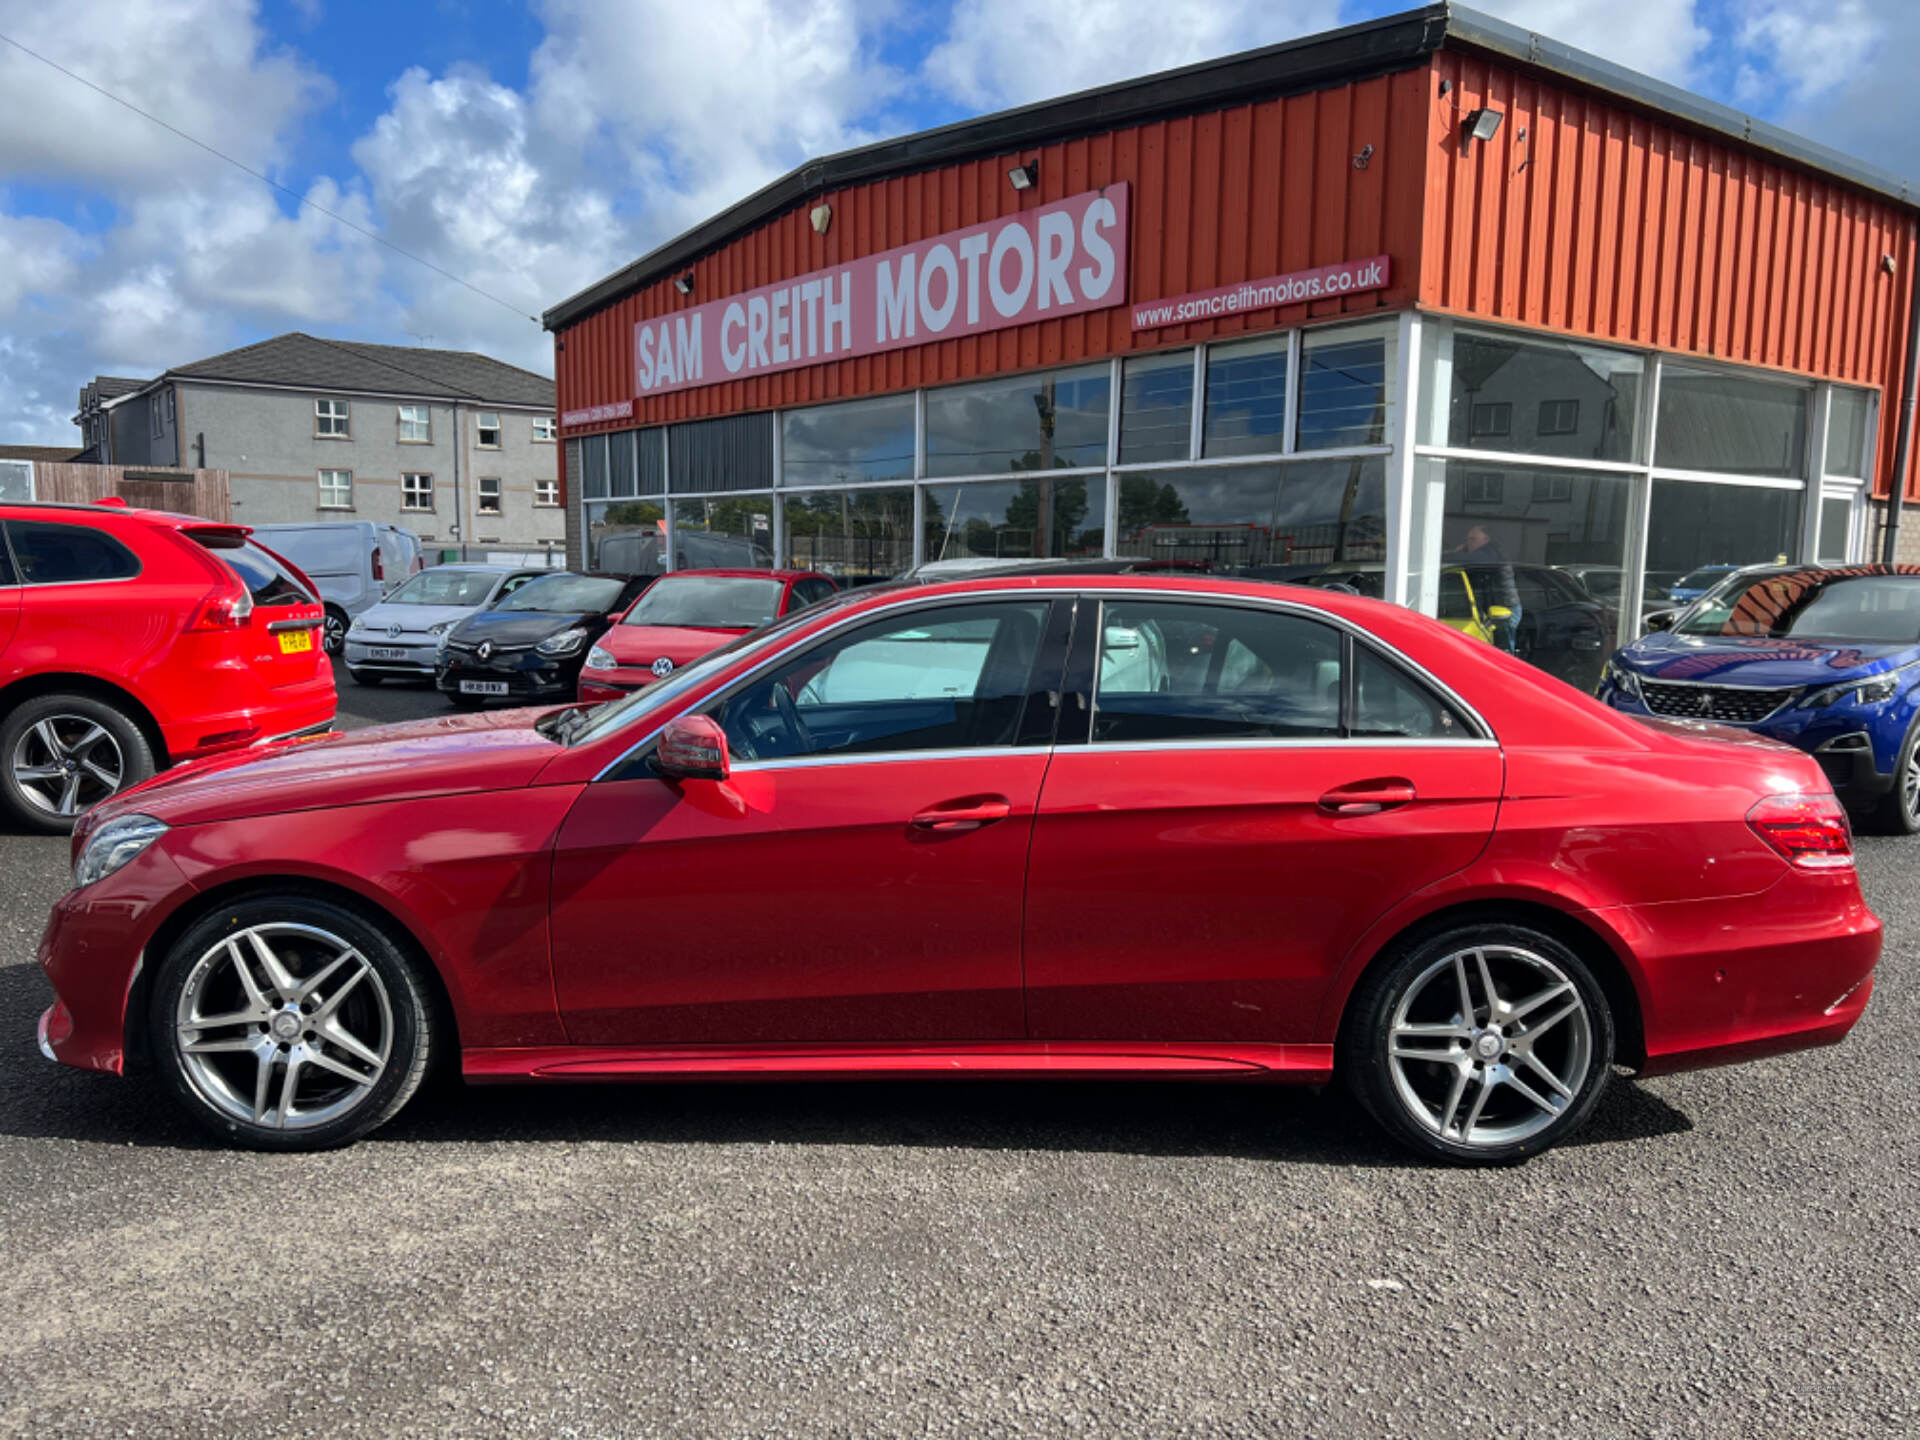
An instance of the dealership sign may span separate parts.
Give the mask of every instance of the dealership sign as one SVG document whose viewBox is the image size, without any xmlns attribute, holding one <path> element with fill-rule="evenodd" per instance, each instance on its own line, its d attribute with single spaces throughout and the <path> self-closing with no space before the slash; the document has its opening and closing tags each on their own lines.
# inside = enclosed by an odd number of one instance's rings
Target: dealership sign
<svg viewBox="0 0 1920 1440">
<path fill-rule="evenodd" d="M 619 419 L 631 418 L 633 411 L 633 402 L 628 400 L 568 411 L 560 416 L 562 428 L 569 428 Z"/>
<path fill-rule="evenodd" d="M 1132 308 L 1132 327 L 1135 331 L 1205 321 L 1231 314 L 1328 299 L 1385 288 L 1389 284 L 1390 257 L 1383 255 L 1324 266 L 1136 304 Z"/>
<path fill-rule="evenodd" d="M 1018 324 L 1115 306 L 1125 301 L 1127 268 L 1128 193 L 1124 182 L 1049 204 L 634 325 L 636 394 L 642 397 L 997 330 Z"/>
</svg>

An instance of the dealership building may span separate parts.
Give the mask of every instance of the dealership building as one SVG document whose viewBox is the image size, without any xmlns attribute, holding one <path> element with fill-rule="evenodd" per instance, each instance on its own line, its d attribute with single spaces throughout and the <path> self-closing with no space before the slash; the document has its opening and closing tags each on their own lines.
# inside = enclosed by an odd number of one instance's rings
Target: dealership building
<svg viewBox="0 0 1920 1440">
<path fill-rule="evenodd" d="M 1910 491 L 1916 198 L 1898 178 L 1687 93 L 1471 11 L 1445 4 L 817 159 L 551 310 L 571 562 L 616 570 L 792 564 L 860 582 L 925 560 L 1104 555 L 1290 580 L 1337 580 L 1470 626 L 1493 598 L 1462 583 L 1494 557 L 1535 625 L 1570 606 L 1601 616 L 1609 644 L 1700 568 L 1787 559 L 1877 559 L 1888 541 L 1886 495 Z"/>
</svg>

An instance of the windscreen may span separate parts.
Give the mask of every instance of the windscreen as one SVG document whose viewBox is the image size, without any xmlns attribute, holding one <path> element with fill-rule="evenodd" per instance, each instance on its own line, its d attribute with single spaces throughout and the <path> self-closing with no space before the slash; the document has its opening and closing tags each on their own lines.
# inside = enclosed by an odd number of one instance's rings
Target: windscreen
<svg viewBox="0 0 1920 1440">
<path fill-rule="evenodd" d="M 500 577 L 494 573 L 437 567 L 418 574 L 387 598 L 384 603 L 466 607 L 479 606 L 485 602 Z"/>
<path fill-rule="evenodd" d="M 782 581 L 755 577 L 670 575 L 657 581 L 633 606 L 623 623 L 638 626 L 679 626 L 699 628 L 751 629 L 775 618 L 784 586 Z"/>
<path fill-rule="evenodd" d="M 247 588 L 255 606 L 274 607 L 318 603 L 277 559 L 259 546 L 249 541 L 238 547 L 216 546 L 207 547 L 240 578 Z"/>
<path fill-rule="evenodd" d="M 1675 633 L 1698 636 L 1740 636 L 1854 643 L 1920 644 L 1920 575 L 1854 575 L 1821 569 L 1769 574 L 1707 600 L 1683 617 Z"/>
<path fill-rule="evenodd" d="M 494 609 L 501 611 L 565 613 L 580 613 L 610 610 L 617 602 L 624 587 L 622 580 L 572 574 L 556 574 L 531 581 L 500 602 Z"/>
</svg>

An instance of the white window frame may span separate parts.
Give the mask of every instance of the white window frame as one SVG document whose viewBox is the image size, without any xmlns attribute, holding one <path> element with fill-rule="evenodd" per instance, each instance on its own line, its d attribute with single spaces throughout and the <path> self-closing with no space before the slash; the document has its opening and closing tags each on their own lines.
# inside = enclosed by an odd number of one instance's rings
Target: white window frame
<svg viewBox="0 0 1920 1440">
<path fill-rule="evenodd" d="M 532 420 L 532 440 L 536 443 L 556 443 L 558 438 L 558 422 L 553 416 L 538 416 Z"/>
<path fill-rule="evenodd" d="M 476 515 L 500 516 L 504 514 L 504 483 L 501 476 L 476 476 Z M 490 483 L 494 488 L 490 494 L 486 488 Z"/>
<path fill-rule="evenodd" d="M 401 476 L 401 510 L 408 513 L 432 513 L 436 510 L 434 478 L 432 472 L 403 472 Z M 409 487 L 409 481 L 425 481 L 424 487 Z M 416 503 L 424 497 L 425 504 Z"/>
<path fill-rule="evenodd" d="M 351 408 L 348 400 L 329 397 L 317 397 L 314 402 L 314 438 L 351 440 Z M 336 421 L 340 425 L 338 431 L 330 428 Z"/>
<path fill-rule="evenodd" d="M 351 468 L 320 468 L 316 474 L 319 498 L 317 508 L 324 510 L 350 510 L 354 508 L 353 497 L 354 477 Z M 330 491 L 337 492 L 342 488 L 337 484 L 329 484 L 328 476 L 345 477 L 345 502 L 337 500 L 330 501 L 327 497 Z"/>
<path fill-rule="evenodd" d="M 495 450 L 502 449 L 504 445 L 504 430 L 501 412 L 476 411 L 475 416 L 475 448 Z M 484 435 L 489 429 L 494 433 L 495 438 L 491 443 L 484 439 Z"/>
<path fill-rule="evenodd" d="M 401 404 L 396 407 L 396 430 L 397 444 L 432 444 L 432 413 L 430 405 Z M 423 433 L 415 435 L 408 434 L 408 427 L 414 425 L 421 426 Z M 414 418 L 409 412 L 417 412 L 418 419 Z"/>
<path fill-rule="evenodd" d="M 559 508 L 560 504 L 558 482 L 557 477 L 545 477 L 534 480 L 534 508 Z"/>
</svg>

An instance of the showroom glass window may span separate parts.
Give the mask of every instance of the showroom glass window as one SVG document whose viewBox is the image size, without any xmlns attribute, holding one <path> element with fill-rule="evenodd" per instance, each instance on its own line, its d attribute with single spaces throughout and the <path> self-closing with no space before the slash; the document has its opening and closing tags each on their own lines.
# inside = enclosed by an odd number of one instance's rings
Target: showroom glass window
<svg viewBox="0 0 1920 1440">
<path fill-rule="evenodd" d="M 1852 497 L 1828 496 L 1822 499 L 1818 561 L 1824 564 L 1843 564 L 1849 560 L 1853 503 Z"/>
<path fill-rule="evenodd" d="M 1828 476 L 1861 479 L 1865 478 L 1870 439 L 1869 428 L 1873 405 L 1870 393 L 1836 385 L 1831 391 L 1827 443 L 1824 471 Z"/>
<path fill-rule="evenodd" d="M 1381 457 L 1364 456 L 1226 466 L 1161 469 L 1119 473 L 1114 553 L 1207 573 L 1257 575 L 1283 581 L 1335 575 L 1377 595 L 1385 556 L 1385 462 Z"/>
<path fill-rule="evenodd" d="M 1107 463 L 1108 421 L 1111 387 L 1109 366 L 1101 365 L 1035 376 L 1029 375 L 926 391 L 926 475 L 931 476 L 998 475 L 1026 471 L 1103 466 Z"/>
<path fill-rule="evenodd" d="M 1299 391 L 1296 448 L 1300 451 L 1385 444 L 1387 440 L 1391 348 L 1386 335 L 1357 336 L 1337 328 L 1305 332 L 1303 339 L 1303 361 Z"/>
<path fill-rule="evenodd" d="M 1448 375 L 1445 445 L 1458 449 L 1476 449 L 1584 460 L 1632 461 L 1645 364 L 1642 357 L 1629 353 L 1520 335 L 1460 330 L 1454 337 Z"/>
<path fill-rule="evenodd" d="M 1291 335 L 1283 333 L 1244 341 L 1213 344 L 1207 351 L 1202 454 L 1209 458 L 1279 452 L 1285 448 L 1285 424 Z"/>
<path fill-rule="evenodd" d="M 785 412 L 782 418 L 782 484 L 788 486 L 839 485 L 892 480 L 910 480 L 914 473 L 915 427 L 915 399 L 911 393 Z"/>
<path fill-rule="evenodd" d="M 911 488 L 873 487 L 784 494 L 779 498 L 784 510 L 785 551 L 781 563 L 788 568 L 815 570 L 834 577 L 842 586 L 882 580 L 911 567 L 913 560 L 913 493 Z"/>
<path fill-rule="evenodd" d="M 1667 362 L 1662 371 L 1655 442 L 1655 464 L 1662 469 L 1782 478 L 1802 477 L 1805 473 L 1809 391 L 1803 387 Z"/>
<path fill-rule="evenodd" d="M 1188 350 L 1127 358 L 1123 367 L 1119 463 L 1131 464 L 1190 459 L 1193 388 L 1194 351 Z"/>
<path fill-rule="evenodd" d="M 1037 476 L 1016 480 L 923 486 L 924 560 L 1058 558 L 1099 556 L 1103 553 L 1107 479 L 1104 475 Z"/>
<path fill-rule="evenodd" d="M 774 563 L 772 525 L 773 496 L 765 494 L 746 495 L 718 495 L 673 500 L 674 548 L 673 569 L 706 568 L 772 568 Z"/>
</svg>

